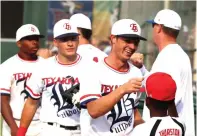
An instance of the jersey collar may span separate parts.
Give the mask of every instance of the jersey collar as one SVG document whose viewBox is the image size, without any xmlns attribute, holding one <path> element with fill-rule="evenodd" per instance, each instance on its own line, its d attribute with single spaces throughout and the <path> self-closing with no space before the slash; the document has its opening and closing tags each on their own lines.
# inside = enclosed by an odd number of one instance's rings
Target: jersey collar
<svg viewBox="0 0 197 136">
<path fill-rule="evenodd" d="M 33 63 L 38 62 L 39 58 L 39 57 L 38 55 L 37 60 L 26 60 L 22 58 L 17 54 L 16 53 L 16 57 L 20 60 L 24 62 L 28 62 Z"/>
<path fill-rule="evenodd" d="M 69 64 L 65 64 L 60 62 L 57 57 L 57 54 L 55 57 L 55 61 L 59 64 L 63 66 L 72 66 L 78 64 L 81 59 L 81 57 L 78 53 L 77 56 L 77 57 L 75 61 Z"/>
<path fill-rule="evenodd" d="M 127 63 L 129 67 L 128 70 L 124 71 L 117 70 L 117 69 L 109 65 L 106 61 L 106 58 L 108 57 L 105 57 L 103 62 L 105 66 L 106 66 L 113 71 L 120 74 L 124 74 L 129 73 L 131 66 L 130 67 L 129 63 Z"/>
</svg>

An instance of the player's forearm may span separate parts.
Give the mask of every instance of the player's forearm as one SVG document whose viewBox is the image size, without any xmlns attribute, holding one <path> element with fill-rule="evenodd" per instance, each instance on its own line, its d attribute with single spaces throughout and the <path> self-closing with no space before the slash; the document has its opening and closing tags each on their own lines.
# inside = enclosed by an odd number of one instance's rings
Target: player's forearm
<svg viewBox="0 0 197 136">
<path fill-rule="evenodd" d="M 142 118 L 140 113 L 138 109 L 135 109 L 134 112 L 134 126 L 132 127 L 134 127 L 145 122 L 144 121 Z"/>
<path fill-rule="evenodd" d="M 118 101 L 124 96 L 124 92 L 122 91 L 120 87 L 115 90 L 111 92 L 111 93 L 96 100 L 92 101 L 87 104 L 87 108 L 89 113 L 92 118 L 97 118 L 104 115 L 111 110 Z"/>
<path fill-rule="evenodd" d="M 1 113 L 5 121 L 8 125 L 10 128 L 11 129 L 17 129 L 18 127 L 13 117 L 12 111 L 9 103 L 10 99 L 10 96 L 2 96 L 1 94 Z"/>
<path fill-rule="evenodd" d="M 24 106 L 23 111 L 21 116 L 20 127 L 27 128 L 28 128 L 35 114 L 38 107 L 38 100 L 34 100 L 29 97 L 26 102 Z"/>
</svg>

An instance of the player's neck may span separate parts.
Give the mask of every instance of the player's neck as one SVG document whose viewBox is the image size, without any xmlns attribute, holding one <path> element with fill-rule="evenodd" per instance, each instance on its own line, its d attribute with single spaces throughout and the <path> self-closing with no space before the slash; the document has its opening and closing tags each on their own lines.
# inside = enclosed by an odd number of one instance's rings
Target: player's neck
<svg viewBox="0 0 197 136">
<path fill-rule="evenodd" d="M 87 39 L 83 38 L 82 37 L 79 41 L 79 46 L 82 45 L 86 44 L 90 44 L 90 43 Z"/>
<path fill-rule="evenodd" d="M 158 45 L 159 52 L 161 52 L 164 48 L 170 44 L 176 44 L 176 39 L 172 38 L 164 38 L 162 39 L 161 40 L 161 41 Z"/>
<path fill-rule="evenodd" d="M 76 54 L 73 56 L 66 56 L 68 57 L 63 56 L 60 54 L 59 53 L 56 57 L 58 62 L 62 64 L 66 64 L 66 65 L 74 63 L 76 60 L 78 55 Z"/>
<path fill-rule="evenodd" d="M 151 109 L 150 112 L 150 116 L 153 117 L 163 117 L 168 116 L 167 113 L 168 112 L 164 110 L 160 110 L 156 109 L 158 110 Z"/>
<path fill-rule="evenodd" d="M 35 54 L 29 54 L 19 51 L 18 54 L 19 57 L 24 60 L 30 61 L 34 61 L 38 59 L 38 56 Z"/>
<path fill-rule="evenodd" d="M 125 62 L 122 61 L 114 55 L 112 54 L 110 54 L 105 60 L 107 64 L 119 71 L 127 71 L 129 68 L 129 66 L 126 60 Z"/>
</svg>

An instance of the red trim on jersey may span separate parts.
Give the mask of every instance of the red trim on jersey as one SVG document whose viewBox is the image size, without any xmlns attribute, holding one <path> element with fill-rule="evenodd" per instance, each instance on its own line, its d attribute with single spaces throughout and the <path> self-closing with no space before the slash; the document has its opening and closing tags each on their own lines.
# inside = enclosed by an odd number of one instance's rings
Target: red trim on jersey
<svg viewBox="0 0 197 136">
<path fill-rule="evenodd" d="M 81 100 L 85 98 L 90 96 L 94 96 L 101 97 L 101 95 L 99 94 L 88 94 L 83 96 L 79 99 Z"/>
<path fill-rule="evenodd" d="M 106 59 L 107 57 L 104 58 L 104 63 L 109 67 L 116 72 L 121 73 L 127 73 L 130 69 L 130 67 L 128 63 L 127 62 L 128 68 L 128 69 L 124 71 L 117 70 L 117 69 L 109 65 L 106 61 Z"/>
<path fill-rule="evenodd" d="M 30 87 L 26 85 L 26 87 L 33 95 L 37 97 L 41 95 L 39 94 L 35 94 Z"/>
<path fill-rule="evenodd" d="M 139 92 L 146 92 L 145 88 L 143 87 L 141 88 L 140 88 Z"/>
<path fill-rule="evenodd" d="M 68 65 L 66 66 L 72 65 L 78 62 L 81 58 L 82 57 L 78 54 L 77 53 L 77 57 L 75 61 L 69 64 L 67 64 L 61 63 L 58 59 L 56 54 L 55 58 L 56 60 L 59 64 L 64 65 Z"/>
<path fill-rule="evenodd" d="M 0 90 L 2 90 L 10 92 L 12 91 L 10 89 L 0 88 Z"/>
<path fill-rule="evenodd" d="M 38 56 L 36 60 L 26 60 L 22 58 L 17 54 L 18 58 L 23 61 L 32 62 L 37 62 L 39 60 Z"/>
</svg>

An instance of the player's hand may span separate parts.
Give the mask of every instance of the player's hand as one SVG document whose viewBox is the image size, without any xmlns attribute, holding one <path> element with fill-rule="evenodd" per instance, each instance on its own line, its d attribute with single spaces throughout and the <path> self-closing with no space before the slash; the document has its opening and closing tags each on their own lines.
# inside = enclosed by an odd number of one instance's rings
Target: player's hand
<svg viewBox="0 0 197 136">
<path fill-rule="evenodd" d="M 139 90 L 142 86 L 142 82 L 144 78 L 135 78 L 131 79 L 127 82 L 121 86 L 121 88 L 125 94 L 136 92 L 140 91 Z"/>
<path fill-rule="evenodd" d="M 133 65 L 139 68 L 142 68 L 144 59 L 144 55 L 140 53 L 134 53 L 131 57 L 130 59 Z"/>
</svg>

